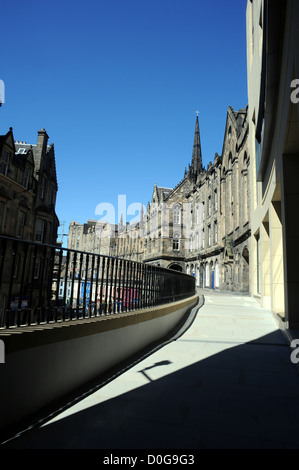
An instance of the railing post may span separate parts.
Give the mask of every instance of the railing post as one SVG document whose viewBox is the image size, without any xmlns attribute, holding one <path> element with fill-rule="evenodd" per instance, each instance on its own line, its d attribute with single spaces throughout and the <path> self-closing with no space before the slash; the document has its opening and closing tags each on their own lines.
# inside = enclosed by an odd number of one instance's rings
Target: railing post
<svg viewBox="0 0 299 470">
<path fill-rule="evenodd" d="M 89 260 L 89 256 L 86 252 L 85 257 L 85 274 L 84 278 L 83 297 L 83 304 L 82 313 L 84 319 L 86 316 L 86 295 L 88 279 L 88 272 Z"/>
<path fill-rule="evenodd" d="M 92 263 L 90 280 L 90 284 L 89 299 L 89 317 L 93 316 L 92 315 L 92 313 L 93 306 L 92 299 L 93 289 L 94 275 L 95 255 L 92 255 Z M 95 310 L 95 307 L 94 308 Z"/>
<path fill-rule="evenodd" d="M 113 297 L 113 282 L 114 264 L 114 258 L 112 258 L 111 261 L 111 266 L 110 281 L 109 299 L 109 303 L 108 312 L 109 314 L 113 313 L 112 299 Z"/>
<path fill-rule="evenodd" d="M 96 277 L 96 282 L 95 299 L 95 316 L 98 316 L 98 284 L 99 280 L 100 264 L 100 260 L 101 258 L 98 254 L 97 256 L 97 260 Z"/>
<path fill-rule="evenodd" d="M 81 285 L 82 267 L 83 253 L 80 253 L 79 266 L 79 270 L 77 279 L 78 279 L 77 290 L 77 294 L 76 311 L 76 317 L 77 319 L 80 318 L 80 297 Z"/>
<path fill-rule="evenodd" d="M 102 257 L 102 272 L 101 283 L 100 300 L 100 315 L 102 315 L 103 311 L 103 296 L 104 282 L 105 264 L 105 257 Z"/>
</svg>

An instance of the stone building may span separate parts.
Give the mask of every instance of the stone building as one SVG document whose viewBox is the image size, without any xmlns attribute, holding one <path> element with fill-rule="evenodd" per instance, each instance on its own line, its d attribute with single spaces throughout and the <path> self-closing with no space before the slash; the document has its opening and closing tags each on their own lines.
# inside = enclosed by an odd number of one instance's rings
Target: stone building
<svg viewBox="0 0 299 470">
<path fill-rule="evenodd" d="M 250 203 L 249 176 L 248 129 L 247 108 L 236 112 L 230 106 L 228 110 L 221 156 L 215 154 L 214 163 L 210 162 L 206 170 L 203 166 L 198 116 L 196 120 L 191 164 L 185 170 L 183 179 L 173 188 L 154 186 L 152 198 L 146 209 L 140 208 L 140 220 L 132 224 L 123 225 L 122 218 L 117 226 L 106 226 L 103 222 L 100 238 L 96 220 L 82 225 L 72 222 L 70 226 L 68 247 L 85 251 L 94 252 L 142 262 L 191 274 L 196 277 L 198 286 L 215 289 L 245 293 L 249 293 L 249 246 L 250 230 L 249 207 Z"/>
<path fill-rule="evenodd" d="M 68 242 L 68 248 L 70 249 L 97 254 L 100 253 L 107 256 L 118 256 L 116 240 L 118 227 L 116 225 L 112 225 L 106 222 L 88 219 L 87 223 L 82 224 L 72 221 L 69 227 Z"/>
<path fill-rule="evenodd" d="M 210 163 L 206 171 L 200 174 L 194 187 L 187 197 L 191 207 L 191 231 L 189 245 L 186 255 L 186 272 L 194 275 L 197 279 L 197 286 L 223 290 L 241 292 L 249 292 L 249 248 L 250 226 L 248 209 L 250 197 L 248 175 L 249 160 L 247 146 L 248 129 L 247 116 L 247 110 L 240 110 L 236 112 L 230 107 L 228 111 L 222 153 L 221 157 L 216 153 L 214 162 Z"/>
<path fill-rule="evenodd" d="M 249 145 L 251 160 L 250 172 L 251 184 L 251 225 L 252 231 L 251 264 L 251 290 L 253 295 L 260 299 L 262 306 L 272 310 L 282 328 L 299 328 L 298 294 L 299 286 L 296 251 L 298 236 L 296 217 L 298 205 L 299 137 L 299 4 L 298 0 L 247 0 L 247 66 L 249 109 L 248 113 L 249 129 Z"/>
<path fill-rule="evenodd" d="M 48 145 L 48 135 L 44 129 L 38 131 L 37 144 L 30 145 L 22 141 L 14 141 L 13 131 L 11 127 L 6 134 L 0 136 L 0 236 L 1 261 L 0 269 L 0 326 L 14 319 L 14 312 L 18 311 L 19 321 L 27 321 L 25 315 L 35 314 L 37 306 L 47 297 L 50 302 L 51 286 L 43 274 L 49 272 L 53 248 L 46 248 L 40 243 L 56 246 L 57 232 L 59 223 L 55 210 L 57 189 L 58 190 L 55 161 L 54 144 Z M 26 310 L 30 303 L 31 312 Z M 30 245 L 27 241 L 38 242 Z M 22 312 L 23 320 L 19 318 Z M 8 237 L 15 239 L 13 242 Z"/>
<path fill-rule="evenodd" d="M 192 158 L 191 163 L 185 171 L 184 177 L 175 188 L 160 187 L 155 184 L 151 201 L 148 205 L 145 214 L 140 210 L 140 222 L 123 227 L 119 231 L 117 240 L 119 256 L 189 273 L 196 277 L 197 286 L 244 293 L 249 293 L 249 242 L 251 233 L 250 228 L 250 191 L 249 170 L 250 160 L 248 150 L 248 129 L 247 108 L 236 112 L 231 107 L 228 109 L 221 157 L 216 153 L 214 161 L 209 164 L 207 169 L 203 168 L 198 118 L 196 118 Z"/>
<path fill-rule="evenodd" d="M 141 217 L 141 232 L 143 241 L 143 258 L 144 262 L 149 263 L 183 272 L 185 272 L 185 259 L 189 244 L 190 221 L 191 215 L 187 197 L 195 186 L 198 178 L 203 172 L 199 125 L 197 116 L 196 121 L 191 165 L 185 171 L 184 178 L 179 182 L 175 188 L 158 187 L 155 183 L 151 202 L 148 206 L 145 215 Z"/>
<path fill-rule="evenodd" d="M 0 234 L 32 241 L 37 241 L 56 245 L 57 233 L 59 222 L 55 210 L 57 192 L 58 188 L 56 172 L 54 144 L 48 145 L 48 135 L 44 129 L 38 131 L 37 145 L 28 144 L 22 141 L 14 141 L 12 127 L 6 135 L 0 135 Z"/>
</svg>

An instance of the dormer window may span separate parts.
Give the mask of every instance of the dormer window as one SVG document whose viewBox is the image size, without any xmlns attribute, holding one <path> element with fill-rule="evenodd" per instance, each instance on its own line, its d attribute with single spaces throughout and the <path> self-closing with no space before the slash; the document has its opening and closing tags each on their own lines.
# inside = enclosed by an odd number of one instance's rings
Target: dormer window
<svg viewBox="0 0 299 470">
<path fill-rule="evenodd" d="M 17 152 L 17 154 L 25 154 L 27 150 L 25 149 L 27 148 L 19 148 Z"/>
</svg>

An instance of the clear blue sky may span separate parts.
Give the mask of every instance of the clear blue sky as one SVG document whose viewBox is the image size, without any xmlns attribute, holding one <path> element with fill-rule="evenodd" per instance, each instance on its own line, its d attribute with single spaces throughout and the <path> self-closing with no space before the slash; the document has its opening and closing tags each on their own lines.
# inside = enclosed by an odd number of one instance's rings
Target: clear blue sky
<svg viewBox="0 0 299 470">
<path fill-rule="evenodd" d="M 1 6 L 1 65 L 0 78 L 5 82 L 5 104 L 0 108 L 1 124 L 0 133 L 5 134 L 12 125 L 15 139 L 36 144 L 38 129 L 45 128 L 55 148 L 58 181 L 57 214 L 61 222 L 65 221 L 65 233 L 71 220 L 83 223 L 89 218 L 98 219 L 95 210 L 98 204 L 107 202 L 117 207 L 118 195 L 126 195 L 127 206 L 136 202 L 146 204 L 151 200 L 154 184 L 172 188 L 183 178 L 185 166 L 191 163 L 196 114 L 198 108 L 204 166 L 213 160 L 216 151 L 221 155 L 227 109 L 230 104 L 236 110 L 247 106 L 246 49 L 246 0 L 37 0 L 10 0 Z"/>
</svg>

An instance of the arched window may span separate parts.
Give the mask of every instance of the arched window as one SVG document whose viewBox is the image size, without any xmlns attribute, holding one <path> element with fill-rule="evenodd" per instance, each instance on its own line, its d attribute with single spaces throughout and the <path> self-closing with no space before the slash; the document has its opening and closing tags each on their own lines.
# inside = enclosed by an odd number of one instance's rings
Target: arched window
<svg viewBox="0 0 299 470">
<path fill-rule="evenodd" d="M 181 223 L 181 208 L 179 204 L 175 204 L 173 207 L 173 224 L 176 225 L 182 224 Z"/>
<path fill-rule="evenodd" d="M 230 151 L 228 161 L 228 169 L 231 170 L 232 168 L 232 154 Z"/>
</svg>

